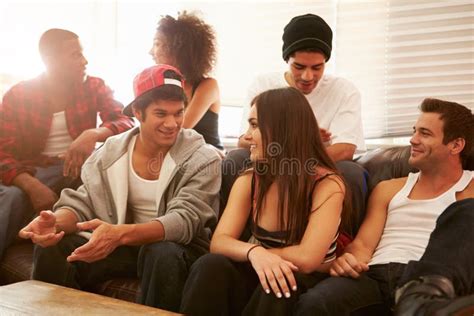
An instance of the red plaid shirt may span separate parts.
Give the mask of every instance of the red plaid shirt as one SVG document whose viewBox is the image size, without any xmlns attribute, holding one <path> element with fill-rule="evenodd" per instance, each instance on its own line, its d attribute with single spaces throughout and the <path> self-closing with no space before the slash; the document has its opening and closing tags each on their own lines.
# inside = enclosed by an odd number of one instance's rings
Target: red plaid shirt
<svg viewBox="0 0 474 316">
<path fill-rule="evenodd" d="M 44 77 L 40 76 L 34 79 L 21 82 L 13 87 L 4 95 L 3 102 L 0 106 L 0 179 L 4 185 L 10 185 L 13 179 L 20 173 L 27 172 L 31 174 L 35 173 L 35 166 L 47 166 L 58 160 L 42 155 L 50 131 L 53 114 L 49 109 L 44 87 Z M 94 77 L 88 77 L 86 81 L 76 89 L 76 103 L 68 105 L 65 110 L 66 121 L 69 133 L 74 140 L 85 130 L 97 127 L 97 113 L 99 113 L 102 121 L 101 127 L 107 127 L 115 134 L 121 133 L 133 127 L 133 120 L 122 114 L 123 105 L 114 99 L 112 91 L 107 87 L 102 79 Z"/>
</svg>

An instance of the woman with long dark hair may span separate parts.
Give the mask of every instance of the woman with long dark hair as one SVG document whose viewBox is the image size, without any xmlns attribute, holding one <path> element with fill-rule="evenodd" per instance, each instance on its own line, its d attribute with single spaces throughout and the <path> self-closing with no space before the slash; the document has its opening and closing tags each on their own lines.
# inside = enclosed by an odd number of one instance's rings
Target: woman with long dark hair
<svg viewBox="0 0 474 316">
<path fill-rule="evenodd" d="M 317 122 L 305 97 L 293 87 L 265 91 L 253 100 L 249 118 L 249 128 L 245 136 L 249 142 L 253 167 L 242 174 L 233 185 L 228 202 L 211 242 L 211 253 L 198 260 L 193 266 L 185 287 L 181 308 L 182 312 L 192 315 L 279 315 L 291 314 L 293 305 L 299 295 L 327 276 L 329 265 L 336 257 L 336 242 L 341 226 L 345 225 L 346 215 L 343 211 L 346 191 L 344 183 L 327 153 L 319 135 Z M 251 239 L 242 240 L 241 235 L 247 225 L 251 226 Z"/>
<path fill-rule="evenodd" d="M 209 76 L 215 64 L 216 58 L 216 40 L 213 28 L 195 15 L 184 11 L 175 18 L 168 15 L 159 20 L 152 48 L 149 53 L 157 64 L 169 64 L 179 69 L 185 78 L 184 90 L 188 100 L 183 123 L 183 128 L 192 128 L 202 135 L 207 143 L 211 144 L 222 153 L 224 149 L 218 134 L 218 120 L 220 108 L 220 95 L 217 81 Z"/>
</svg>

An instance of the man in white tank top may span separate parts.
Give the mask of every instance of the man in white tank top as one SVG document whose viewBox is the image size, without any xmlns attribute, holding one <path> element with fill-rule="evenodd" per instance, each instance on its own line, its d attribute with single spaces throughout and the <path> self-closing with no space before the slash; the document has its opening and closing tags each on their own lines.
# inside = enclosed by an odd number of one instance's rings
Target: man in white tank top
<svg viewBox="0 0 474 316">
<path fill-rule="evenodd" d="M 133 120 L 121 113 L 123 105 L 114 99 L 112 91 L 107 87 L 102 79 L 86 75 L 86 62 L 78 36 L 72 32 L 60 29 L 50 29 L 41 36 L 39 43 L 39 51 L 47 70 L 36 78 L 19 82 L 6 92 L 0 105 L 0 259 L 5 250 L 14 240 L 20 228 L 33 218 L 34 214 L 46 209 L 50 209 L 57 200 L 59 192 L 65 187 L 77 187 L 81 166 L 94 149 L 97 142 L 102 142 L 110 136 L 130 129 L 133 125 Z M 97 117 L 99 113 L 102 121 L 101 127 L 97 127 Z"/>
<path fill-rule="evenodd" d="M 115 277 L 139 277 L 141 284 L 139 303 L 175 311 L 179 308 L 182 290 L 191 264 L 209 249 L 211 229 L 217 223 L 218 193 L 221 181 L 220 174 L 220 157 L 212 146 L 206 145 L 203 137 L 192 129 L 181 129 L 186 99 L 183 88 L 183 77 L 176 68 L 166 65 L 156 65 L 146 69 L 136 76 L 134 82 L 135 100 L 124 109 L 124 114 L 136 117 L 140 123 L 139 127 L 111 138 L 85 162 L 81 175 L 84 185 L 75 190 L 69 189 L 63 190 L 52 211 L 44 211 L 20 232 L 20 237 L 30 239 L 40 246 L 35 248 L 33 278 L 48 282 L 81 289 Z"/>
<path fill-rule="evenodd" d="M 474 118 L 470 110 L 460 104 L 434 99 L 425 99 L 420 107 L 422 112 L 414 127 L 409 164 L 421 171 L 404 178 L 383 181 L 376 186 L 370 196 L 366 217 L 354 241 L 345 248 L 344 254 L 335 260 L 330 270 L 331 277 L 318 284 L 301 297 L 297 307 L 297 315 L 347 315 L 362 308 L 379 306 L 387 314 L 394 305 L 394 293 L 397 287 L 408 282 L 395 309 L 397 315 L 429 315 L 434 311 L 442 310 L 446 313 L 468 307 L 474 300 L 474 245 L 474 188 L 473 171 L 463 170 L 463 163 L 472 150 L 474 139 Z M 453 300 L 456 295 L 464 297 Z"/>
</svg>

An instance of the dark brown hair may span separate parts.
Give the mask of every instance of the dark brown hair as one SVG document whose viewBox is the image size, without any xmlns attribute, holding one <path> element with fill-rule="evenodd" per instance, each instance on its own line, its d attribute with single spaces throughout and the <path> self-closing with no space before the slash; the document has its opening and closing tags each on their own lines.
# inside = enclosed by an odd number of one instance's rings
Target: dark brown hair
<svg viewBox="0 0 474 316">
<path fill-rule="evenodd" d="M 327 59 L 328 57 L 322 50 L 317 48 L 312 48 L 306 48 L 297 50 L 288 55 L 288 58 L 284 61 L 288 62 L 289 58 L 294 57 L 296 53 L 300 52 L 313 53 L 320 53 Z"/>
<path fill-rule="evenodd" d="M 474 138 L 474 117 L 470 109 L 458 103 L 431 98 L 425 98 L 420 106 L 421 111 L 424 113 L 436 113 L 440 114 L 440 117 L 443 122 L 443 144 L 446 144 L 457 138 L 463 138 L 465 141 L 465 146 L 460 155 L 462 164 L 465 164 L 468 156 L 472 153 Z"/>
<path fill-rule="evenodd" d="M 195 15 L 184 11 L 178 15 L 177 19 L 168 15 L 164 17 L 158 22 L 157 33 L 163 36 L 165 41 L 164 45 L 165 54 L 174 58 L 177 64 L 175 65 L 182 73 L 187 81 L 193 85 L 197 84 L 206 76 L 207 76 L 214 66 L 216 61 L 216 44 L 215 33 L 211 26 L 206 23 Z"/>
<path fill-rule="evenodd" d="M 262 138 L 262 145 L 264 149 L 263 159 L 256 162 L 255 169 L 258 176 L 258 185 L 256 198 L 255 223 L 258 223 L 259 211 L 262 207 L 265 196 L 272 182 L 277 182 L 279 200 L 278 211 L 280 230 L 288 232 L 286 243 L 290 244 L 299 243 L 306 229 L 311 211 L 312 190 L 316 176 L 316 166 L 320 166 L 337 174 L 336 166 L 327 153 L 319 133 L 319 128 L 311 107 L 304 95 L 295 88 L 290 87 L 266 91 L 255 97 L 252 103 L 257 107 L 257 119 Z M 351 227 L 347 211 L 343 211 L 343 228 Z M 288 210 L 286 216 L 284 209 Z"/>
</svg>

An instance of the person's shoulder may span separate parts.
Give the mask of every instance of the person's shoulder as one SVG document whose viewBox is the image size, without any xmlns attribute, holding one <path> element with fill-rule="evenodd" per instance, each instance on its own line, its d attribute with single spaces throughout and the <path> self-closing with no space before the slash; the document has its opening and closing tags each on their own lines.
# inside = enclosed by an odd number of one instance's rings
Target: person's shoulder
<svg viewBox="0 0 474 316">
<path fill-rule="evenodd" d="M 203 137 L 193 129 L 182 129 L 175 144 L 172 148 L 170 153 L 174 160 L 179 162 L 184 161 L 188 161 L 189 163 L 201 165 L 213 162 L 215 160 L 220 160 L 220 157 L 216 150 L 210 144 L 206 144 Z"/>
<path fill-rule="evenodd" d="M 88 88 L 89 89 L 96 89 L 105 87 L 106 85 L 105 81 L 101 78 L 93 76 L 87 76 L 86 80 L 84 82 L 84 87 Z"/>
<path fill-rule="evenodd" d="M 215 78 L 209 77 L 202 80 L 201 80 L 196 89 L 195 94 L 199 93 L 204 94 L 210 94 L 214 95 L 218 97 L 219 95 L 219 87 L 218 82 Z"/>
<path fill-rule="evenodd" d="M 458 200 L 470 198 L 474 198 L 474 171 L 471 171 L 472 177 L 469 183 L 463 191 L 459 193 Z"/>
<path fill-rule="evenodd" d="M 409 177 L 403 177 L 401 178 L 396 178 L 382 181 L 376 185 L 371 194 L 371 195 L 375 195 L 377 197 L 386 197 L 391 199 L 394 195 L 400 191 L 406 183 L 408 178 Z"/>
<path fill-rule="evenodd" d="M 265 87 L 269 89 L 276 88 L 280 88 L 285 86 L 286 85 L 287 86 L 286 82 L 284 78 L 284 72 L 268 72 L 266 73 L 262 73 L 257 75 L 254 80 L 253 83 L 254 85 L 261 86 Z"/>
<path fill-rule="evenodd" d="M 335 87 L 349 91 L 358 91 L 358 90 L 354 83 L 351 81 L 343 77 L 330 75 L 324 75 L 322 82 L 323 84 L 328 86 Z"/>
<path fill-rule="evenodd" d="M 15 95 L 22 94 L 28 92 L 32 92 L 36 91 L 41 88 L 42 84 L 41 83 L 41 77 L 38 77 L 34 78 L 20 81 L 15 84 L 9 88 L 5 94 L 6 95 Z"/>
<path fill-rule="evenodd" d="M 212 145 L 205 143 L 204 142 L 196 151 L 196 152 L 200 152 L 202 154 L 206 157 L 207 157 L 207 160 L 211 159 L 212 160 L 219 159 L 220 161 L 220 156 Z"/>
<path fill-rule="evenodd" d="M 320 167 L 318 167 L 316 171 L 315 181 L 318 181 L 314 191 L 318 191 L 318 195 L 323 191 L 329 194 L 339 192 L 345 194 L 346 190 L 344 181 L 340 175 L 333 171 Z"/>
<path fill-rule="evenodd" d="M 198 90 L 201 87 L 209 87 L 213 88 L 218 87 L 218 82 L 215 78 L 211 77 L 207 77 L 200 81 L 199 85 L 198 86 Z"/>
<path fill-rule="evenodd" d="M 247 98 L 250 102 L 254 97 L 263 92 L 272 89 L 283 88 L 288 86 L 284 77 L 284 72 L 273 72 L 269 73 L 263 73 L 255 76 L 251 83 L 248 87 L 247 94 Z"/>
<path fill-rule="evenodd" d="M 110 160 L 114 160 L 118 157 L 122 155 L 127 149 L 130 142 L 132 138 L 139 133 L 139 129 L 140 128 L 136 127 L 129 130 L 119 134 L 113 135 L 107 138 L 105 142 L 96 150 L 93 153 L 90 157 L 91 162 L 102 160 L 106 163 Z"/>
<path fill-rule="evenodd" d="M 88 75 L 86 78 L 85 82 L 96 83 L 103 83 L 105 82 L 104 79 L 100 78 L 101 77 L 92 76 Z"/>
<path fill-rule="evenodd" d="M 242 172 L 237 178 L 234 183 L 234 185 L 238 185 L 247 187 L 247 185 L 250 189 L 254 174 L 254 170 L 253 168 L 249 168 Z"/>
</svg>

